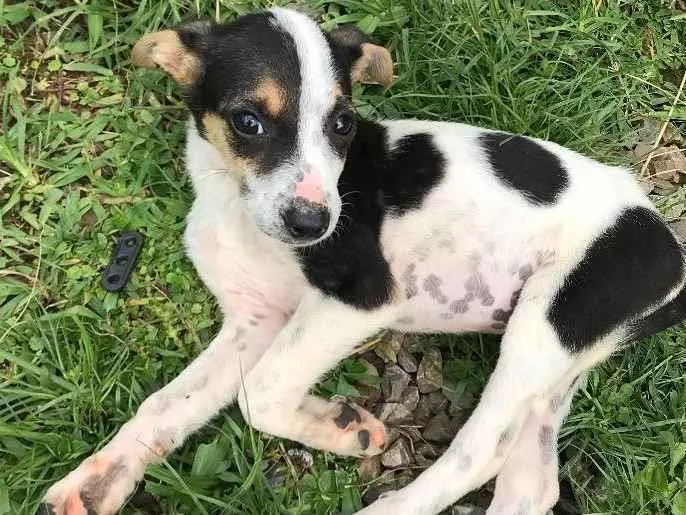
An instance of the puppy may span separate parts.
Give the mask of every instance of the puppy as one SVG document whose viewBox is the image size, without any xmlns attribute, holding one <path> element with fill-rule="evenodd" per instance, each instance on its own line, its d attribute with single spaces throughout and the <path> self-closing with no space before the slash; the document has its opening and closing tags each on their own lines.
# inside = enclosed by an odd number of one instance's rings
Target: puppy
<svg viewBox="0 0 686 515">
<path fill-rule="evenodd" d="M 291 10 L 275 9 L 220 25 L 198 22 L 143 37 L 132 50 L 135 65 L 161 68 L 182 86 L 189 111 L 186 157 L 196 196 L 184 235 L 188 253 L 225 315 L 223 327 L 207 349 L 172 382 L 146 399 L 136 414 L 105 447 L 48 490 L 39 513 L 62 515 L 115 513 L 142 477 L 146 465 L 162 459 L 225 406 L 237 400 L 247 421 L 259 430 L 343 455 L 368 456 L 381 452 L 388 438 L 383 424 L 368 412 L 351 404 L 327 401 L 307 393 L 319 377 L 381 328 L 417 332 L 486 332 L 503 334 L 499 360 L 476 409 L 443 456 L 407 487 L 383 497 L 360 512 L 366 514 L 435 514 L 498 474 L 491 513 L 544 514 L 558 498 L 556 437 L 583 372 L 635 340 L 672 325 L 686 316 L 683 251 L 627 170 L 601 164 L 553 143 L 459 124 L 409 120 L 376 122 L 357 118 L 350 104 L 352 82 L 390 84 L 392 77 L 391 55 L 349 26 L 324 34 L 310 18 Z"/>
</svg>

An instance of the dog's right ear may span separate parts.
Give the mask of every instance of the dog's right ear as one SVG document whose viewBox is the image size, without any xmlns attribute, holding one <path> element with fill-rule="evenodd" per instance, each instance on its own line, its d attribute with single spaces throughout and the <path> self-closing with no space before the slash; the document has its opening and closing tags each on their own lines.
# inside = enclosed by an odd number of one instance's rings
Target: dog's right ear
<svg viewBox="0 0 686 515">
<path fill-rule="evenodd" d="M 193 22 L 172 30 L 167 30 L 148 34 L 142 37 L 135 45 L 132 51 L 132 61 L 134 65 L 147 68 L 159 67 L 169 74 L 176 82 L 183 86 L 190 86 L 202 73 L 203 65 L 200 53 L 202 46 L 202 39 L 209 31 L 212 23 L 206 22 Z"/>
<path fill-rule="evenodd" d="M 371 43 L 368 37 L 353 25 L 342 25 L 329 33 L 328 37 L 333 49 L 348 67 L 351 83 L 380 84 L 388 88 L 393 79 L 393 64 L 391 56 L 388 50 L 381 46 Z"/>
</svg>

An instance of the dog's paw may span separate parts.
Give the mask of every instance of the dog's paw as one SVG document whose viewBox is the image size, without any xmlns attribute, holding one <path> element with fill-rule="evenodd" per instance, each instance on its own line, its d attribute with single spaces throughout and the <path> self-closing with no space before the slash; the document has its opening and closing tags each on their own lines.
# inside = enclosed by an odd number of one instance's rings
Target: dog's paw
<svg viewBox="0 0 686 515">
<path fill-rule="evenodd" d="M 348 403 L 337 403 L 335 411 L 333 421 L 339 431 L 338 442 L 333 442 L 332 450 L 341 454 L 355 456 L 373 456 L 382 453 L 387 443 L 387 434 L 384 424 L 370 413 L 359 406 Z"/>
<path fill-rule="evenodd" d="M 80 466 L 50 488 L 38 508 L 36 515 L 110 515 L 116 513 L 133 491 L 137 482 L 142 476 L 142 466 L 138 460 L 129 463 L 123 456 L 110 456 L 103 453 L 99 453 L 85 460 Z"/>
</svg>

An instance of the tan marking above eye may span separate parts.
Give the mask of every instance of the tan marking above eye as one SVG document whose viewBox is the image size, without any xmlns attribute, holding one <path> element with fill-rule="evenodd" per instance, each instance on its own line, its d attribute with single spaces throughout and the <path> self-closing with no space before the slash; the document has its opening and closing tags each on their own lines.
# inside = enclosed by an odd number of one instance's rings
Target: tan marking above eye
<svg viewBox="0 0 686 515">
<path fill-rule="evenodd" d="M 237 155 L 232 148 L 231 131 L 226 122 L 222 117 L 214 113 L 205 113 L 202 118 L 202 122 L 205 129 L 207 139 L 221 155 L 227 168 L 233 173 L 240 177 L 254 172 L 255 168 L 255 163 L 249 159 Z"/>
<path fill-rule="evenodd" d="M 286 95 L 284 90 L 273 78 L 267 78 L 260 81 L 255 91 L 255 96 L 258 101 L 264 104 L 268 112 L 271 116 L 276 117 L 283 111 Z"/>
<path fill-rule="evenodd" d="M 192 84 L 201 72 L 201 59 L 185 47 L 182 43 L 177 32 L 173 30 L 166 30 L 145 35 L 136 43 L 132 51 L 132 61 L 134 65 L 149 68 L 160 67 L 176 80 L 181 85 L 188 86 Z"/>
</svg>

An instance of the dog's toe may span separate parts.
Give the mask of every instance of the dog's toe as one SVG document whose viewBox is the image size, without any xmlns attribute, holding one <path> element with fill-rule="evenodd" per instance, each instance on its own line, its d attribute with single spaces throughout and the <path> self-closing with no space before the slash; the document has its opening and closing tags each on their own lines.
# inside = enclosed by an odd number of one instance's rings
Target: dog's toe
<svg viewBox="0 0 686 515">
<path fill-rule="evenodd" d="M 382 452 L 387 440 L 385 425 L 370 413 L 362 408 L 353 404 L 342 403 L 334 420 L 335 425 L 341 432 L 340 453 L 357 456 L 373 456 Z"/>
</svg>

